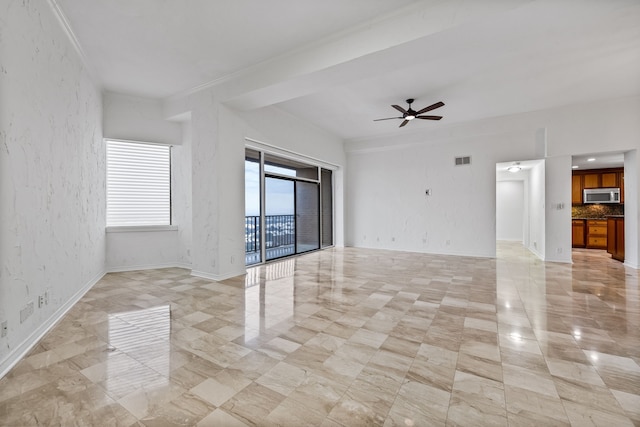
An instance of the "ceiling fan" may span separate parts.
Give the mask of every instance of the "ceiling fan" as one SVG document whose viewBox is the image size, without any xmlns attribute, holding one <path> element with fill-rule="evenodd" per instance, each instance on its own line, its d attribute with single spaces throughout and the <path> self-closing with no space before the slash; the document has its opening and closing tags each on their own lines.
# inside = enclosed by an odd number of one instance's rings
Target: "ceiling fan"
<svg viewBox="0 0 640 427">
<path fill-rule="evenodd" d="M 422 114 L 441 107 L 445 105 L 443 102 L 438 102 L 433 104 L 418 111 L 414 111 L 411 107 L 411 105 L 414 101 L 414 99 L 407 99 L 406 101 L 410 107 L 406 110 L 398 105 L 393 105 L 391 106 L 403 114 L 401 117 L 392 117 L 388 118 L 376 119 L 373 121 L 378 121 L 396 119 L 403 119 L 403 121 L 399 127 L 402 127 L 409 123 L 412 119 L 434 120 L 438 120 L 442 119 L 442 116 L 428 115 L 420 115 Z"/>
</svg>

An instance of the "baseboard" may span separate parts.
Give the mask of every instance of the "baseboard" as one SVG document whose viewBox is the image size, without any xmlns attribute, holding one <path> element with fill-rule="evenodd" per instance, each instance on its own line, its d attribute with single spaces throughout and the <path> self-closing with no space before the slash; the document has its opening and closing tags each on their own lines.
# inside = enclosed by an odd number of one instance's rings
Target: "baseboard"
<svg viewBox="0 0 640 427">
<path fill-rule="evenodd" d="M 638 270 L 640 267 L 638 264 L 632 263 L 626 260 L 625 260 L 623 264 L 627 267 Z"/>
<path fill-rule="evenodd" d="M 162 263 L 160 264 L 145 264 L 129 266 L 123 266 L 109 267 L 107 270 L 108 273 L 127 272 L 131 271 L 148 270 L 154 269 L 173 268 L 184 268 L 189 270 L 191 269 L 191 265 L 180 263 Z"/>
<path fill-rule="evenodd" d="M 397 248 L 365 246 L 357 246 L 347 246 L 356 249 L 365 249 L 386 251 L 414 253 L 430 255 L 435 255 L 452 256 L 474 258 L 496 258 L 496 254 L 482 253 L 477 253 L 461 251 L 432 251 L 416 249 Z"/>
<path fill-rule="evenodd" d="M 190 275 L 203 278 L 216 281 L 220 281 L 244 275 L 246 274 L 246 269 L 240 272 L 236 272 L 219 275 L 198 271 L 192 270 Z"/>
<path fill-rule="evenodd" d="M 80 289 L 64 304 L 56 311 L 21 343 L 10 352 L 0 363 L 0 378 L 4 377 L 44 336 L 51 328 L 55 326 L 74 305 L 107 273 L 101 272 L 88 282 Z"/>
<path fill-rule="evenodd" d="M 528 250 L 541 260 L 543 261 L 547 261 L 545 259 L 538 251 L 531 247 L 527 247 Z"/>
</svg>

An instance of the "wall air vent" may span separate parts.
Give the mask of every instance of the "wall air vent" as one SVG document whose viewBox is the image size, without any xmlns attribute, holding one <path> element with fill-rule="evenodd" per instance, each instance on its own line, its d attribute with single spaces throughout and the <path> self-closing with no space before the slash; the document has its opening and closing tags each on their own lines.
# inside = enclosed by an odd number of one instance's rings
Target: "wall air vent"
<svg viewBox="0 0 640 427">
<path fill-rule="evenodd" d="M 463 156 L 461 157 L 456 157 L 455 160 L 455 164 L 456 166 L 469 165 L 471 164 L 471 157 L 469 156 Z"/>
</svg>

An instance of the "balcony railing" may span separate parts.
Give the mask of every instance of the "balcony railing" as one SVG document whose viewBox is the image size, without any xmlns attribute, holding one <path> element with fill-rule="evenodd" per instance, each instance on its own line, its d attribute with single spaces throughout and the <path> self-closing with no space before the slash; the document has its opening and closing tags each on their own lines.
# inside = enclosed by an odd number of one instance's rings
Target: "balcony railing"
<svg viewBox="0 0 640 427">
<path fill-rule="evenodd" d="M 295 241 L 295 215 L 267 215 L 265 218 L 265 245 L 266 249 L 294 245 Z M 245 253 L 259 252 L 261 248 L 260 235 L 260 216 L 245 216 Z"/>
</svg>

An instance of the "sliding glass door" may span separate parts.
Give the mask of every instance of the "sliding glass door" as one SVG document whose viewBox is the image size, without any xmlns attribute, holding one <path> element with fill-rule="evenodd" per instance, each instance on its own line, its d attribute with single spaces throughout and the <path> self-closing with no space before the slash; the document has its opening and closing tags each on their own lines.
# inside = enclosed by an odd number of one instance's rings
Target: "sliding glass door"
<svg viewBox="0 0 640 427">
<path fill-rule="evenodd" d="M 321 171 L 321 231 L 322 229 L 321 238 L 321 243 L 322 247 L 333 246 L 333 178 L 331 170 L 323 169 Z"/>
<path fill-rule="evenodd" d="M 295 186 L 295 182 L 291 180 L 271 177 L 265 177 L 265 230 L 266 260 L 269 260 L 295 254 L 295 232 L 296 228 L 295 219 L 295 195 L 294 190 Z"/>
<path fill-rule="evenodd" d="M 320 232 L 319 187 L 318 183 L 314 183 L 302 181 L 296 181 L 295 186 L 296 243 L 296 253 L 306 252 L 320 248 Z"/>
<path fill-rule="evenodd" d="M 245 216 L 246 264 L 249 265 L 315 250 L 333 245 L 333 212 L 332 171 L 319 167 L 253 150 L 247 148 L 245 172 L 246 192 L 245 198 L 246 210 Z"/>
</svg>

